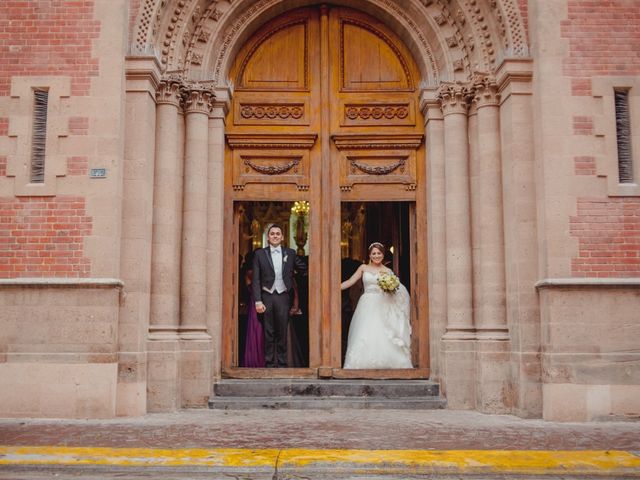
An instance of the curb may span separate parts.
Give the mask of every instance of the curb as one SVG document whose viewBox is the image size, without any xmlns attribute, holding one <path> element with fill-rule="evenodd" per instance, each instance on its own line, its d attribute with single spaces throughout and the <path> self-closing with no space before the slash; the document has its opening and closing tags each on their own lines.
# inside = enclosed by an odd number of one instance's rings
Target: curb
<svg viewBox="0 0 640 480">
<path fill-rule="evenodd" d="M 625 476 L 640 477 L 640 455 L 633 452 L 614 450 L 554 451 L 492 450 L 443 450 L 439 451 L 417 450 L 257 449 L 172 449 L 77 447 L 8 446 L 0 448 L 0 466 L 27 467 L 64 466 L 109 467 L 120 468 L 151 467 L 155 469 L 193 469 L 211 472 L 230 472 L 267 471 L 292 475 L 311 472 L 340 474 L 451 475 L 511 474 L 516 475 L 564 475 Z"/>
</svg>

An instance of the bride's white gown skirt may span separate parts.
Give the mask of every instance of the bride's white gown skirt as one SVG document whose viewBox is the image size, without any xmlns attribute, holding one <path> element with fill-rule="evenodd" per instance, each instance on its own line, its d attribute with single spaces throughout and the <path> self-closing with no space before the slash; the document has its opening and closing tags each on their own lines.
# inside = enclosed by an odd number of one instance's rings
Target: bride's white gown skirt
<svg viewBox="0 0 640 480">
<path fill-rule="evenodd" d="M 366 270 L 363 275 L 364 292 L 360 298 L 352 319 L 349 331 L 347 351 L 344 365 L 344 369 L 374 369 L 413 368 L 411 361 L 410 342 L 411 329 L 410 322 L 410 297 L 405 287 L 401 285 L 396 293 L 387 293 L 382 291 L 377 284 L 377 275 Z"/>
</svg>

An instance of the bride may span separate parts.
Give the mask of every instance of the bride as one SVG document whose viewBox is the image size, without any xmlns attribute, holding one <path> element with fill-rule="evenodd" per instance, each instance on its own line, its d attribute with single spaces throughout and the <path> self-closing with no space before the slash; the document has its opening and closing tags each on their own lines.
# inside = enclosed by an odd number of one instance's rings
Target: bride
<svg viewBox="0 0 640 480">
<path fill-rule="evenodd" d="M 361 265 L 351 278 L 341 283 L 341 291 L 349 288 L 362 278 L 364 291 L 358 302 L 349 330 L 347 349 L 344 365 L 345 369 L 413 368 L 411 361 L 410 342 L 411 328 L 409 320 L 410 313 L 409 294 L 404 286 L 400 285 L 396 292 L 388 293 L 382 290 L 377 283 L 378 275 L 393 272 L 382 264 L 386 248 L 380 243 L 374 242 L 369 247 L 369 263 Z"/>
</svg>

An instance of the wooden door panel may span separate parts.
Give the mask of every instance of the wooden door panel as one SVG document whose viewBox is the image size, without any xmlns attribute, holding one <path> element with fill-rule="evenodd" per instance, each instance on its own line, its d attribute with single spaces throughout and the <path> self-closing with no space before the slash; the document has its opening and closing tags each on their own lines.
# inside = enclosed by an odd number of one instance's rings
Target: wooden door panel
<svg viewBox="0 0 640 480">
<path fill-rule="evenodd" d="M 369 22 L 365 22 L 353 17 L 348 13 L 339 12 L 339 18 L 340 64 L 341 89 L 349 91 L 390 90 L 407 90 L 412 88 L 411 75 L 405 59 L 388 36 Z"/>
<path fill-rule="evenodd" d="M 272 27 L 262 33 L 248 53 L 240 69 L 238 76 L 238 89 L 275 89 L 280 90 L 307 89 L 309 82 L 308 33 L 309 29 L 308 18 L 299 18 Z"/>
</svg>

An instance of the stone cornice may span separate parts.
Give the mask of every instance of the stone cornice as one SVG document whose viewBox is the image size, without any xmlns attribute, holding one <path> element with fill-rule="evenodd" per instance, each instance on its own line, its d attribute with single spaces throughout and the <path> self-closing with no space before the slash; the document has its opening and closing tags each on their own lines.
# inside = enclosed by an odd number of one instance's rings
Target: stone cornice
<svg viewBox="0 0 640 480">
<path fill-rule="evenodd" d="M 125 286 L 122 280 L 114 278 L 60 278 L 54 277 L 48 278 L 32 277 L 19 278 L 0 279 L 0 287 L 37 287 L 41 288 L 58 287 L 93 288 L 102 288 L 109 287 L 122 289 Z"/>
<path fill-rule="evenodd" d="M 640 277 L 633 277 L 631 278 L 549 278 L 538 281 L 535 285 L 535 289 L 554 288 L 574 288 L 578 287 L 587 288 L 606 288 L 617 287 L 640 288 Z"/>
</svg>

